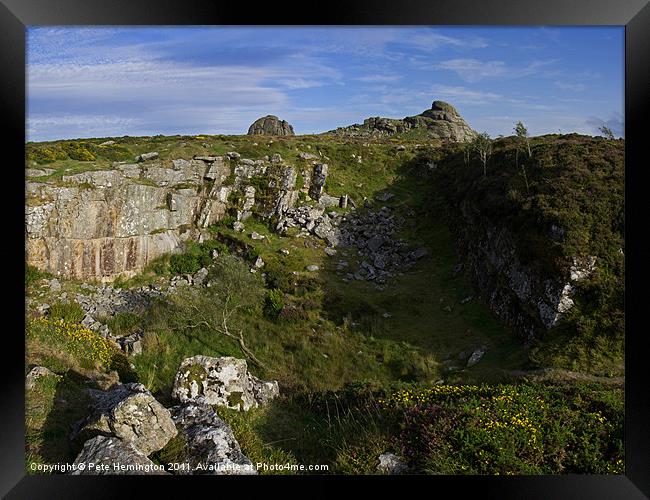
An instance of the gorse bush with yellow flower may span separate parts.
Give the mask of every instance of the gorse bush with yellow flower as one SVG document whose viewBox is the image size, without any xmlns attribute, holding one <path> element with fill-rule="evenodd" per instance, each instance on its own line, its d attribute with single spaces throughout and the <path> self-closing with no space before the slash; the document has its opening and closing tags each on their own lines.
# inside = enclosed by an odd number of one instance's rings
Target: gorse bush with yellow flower
<svg viewBox="0 0 650 500">
<path fill-rule="evenodd" d="M 115 357 L 120 354 L 119 348 L 93 331 L 78 323 L 59 318 L 52 318 L 40 317 L 28 320 L 26 334 L 28 340 L 33 339 L 48 345 L 54 346 L 71 355 L 83 365 L 89 368 L 98 364 L 106 367 L 110 367 Z"/>
<path fill-rule="evenodd" d="M 355 414 L 374 413 L 373 421 L 382 422 L 383 434 L 389 437 L 384 445 L 401 455 L 414 473 L 461 474 L 554 474 L 571 473 L 624 474 L 623 427 L 623 404 L 622 391 L 595 384 L 576 382 L 571 384 L 458 385 L 437 385 L 425 387 L 415 384 L 385 388 L 352 387 L 316 402 L 316 407 L 339 405 L 336 413 Z M 366 439 L 338 451 L 345 456 L 367 455 L 365 448 L 373 440 Z"/>
</svg>

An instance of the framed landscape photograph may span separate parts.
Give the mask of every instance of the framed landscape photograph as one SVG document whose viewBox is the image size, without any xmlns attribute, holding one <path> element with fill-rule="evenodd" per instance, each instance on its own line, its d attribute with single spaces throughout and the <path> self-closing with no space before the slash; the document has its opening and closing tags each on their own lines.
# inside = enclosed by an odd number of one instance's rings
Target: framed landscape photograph
<svg viewBox="0 0 650 500">
<path fill-rule="evenodd" d="M 4 2 L 2 20 L 5 118 L 12 122 L 4 142 L 13 155 L 8 224 L 17 233 L 12 240 L 16 292 L 8 298 L 18 340 L 6 386 L 2 491 L 9 498 L 76 498 L 96 480 L 99 498 L 112 498 L 144 476 L 213 476 L 236 489 L 283 480 L 334 487 L 353 478 L 402 488 L 411 480 L 502 498 L 645 498 L 650 494 L 648 408 L 639 310 L 644 299 L 642 224 L 642 125 L 648 106 L 648 2 L 546 2 L 542 13 L 529 2 L 437 2 L 417 2 L 398 12 L 389 3 L 333 7 L 318 18 L 279 19 L 263 9 L 248 17 L 238 9 L 207 2 L 69 2 Z"/>
</svg>

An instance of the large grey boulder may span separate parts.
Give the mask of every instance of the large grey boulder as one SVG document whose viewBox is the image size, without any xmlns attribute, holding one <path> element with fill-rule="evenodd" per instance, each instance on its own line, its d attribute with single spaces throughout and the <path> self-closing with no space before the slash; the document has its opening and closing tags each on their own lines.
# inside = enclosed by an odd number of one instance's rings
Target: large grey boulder
<svg viewBox="0 0 650 500">
<path fill-rule="evenodd" d="M 138 162 L 142 162 L 152 160 L 158 158 L 159 154 L 156 152 L 151 152 L 147 153 L 144 153 L 136 157 L 136 161 Z"/>
<path fill-rule="evenodd" d="M 97 436 L 88 440 L 74 462 L 74 468 L 69 474 L 76 475 L 168 475 L 163 466 L 155 464 L 144 454 L 129 443 L 115 437 Z"/>
<path fill-rule="evenodd" d="M 199 397 L 196 403 L 187 403 L 171 408 L 172 417 L 178 428 L 184 444 L 176 459 L 179 463 L 190 463 L 190 470 L 184 469 L 176 472 L 182 475 L 193 475 L 206 474 L 210 475 L 239 474 L 258 474 L 250 460 L 243 453 L 230 427 L 218 417 L 213 408 L 205 402 L 204 398 Z"/>
<path fill-rule="evenodd" d="M 266 403 L 279 395 L 279 389 L 276 381 L 262 381 L 248 372 L 247 364 L 245 360 L 232 357 L 213 357 L 198 355 L 186 359 L 182 362 L 176 375 L 172 392 L 172 397 L 182 402 L 196 401 L 200 396 L 206 404 L 221 406 L 245 411 Z"/>
<path fill-rule="evenodd" d="M 171 439 L 177 435 L 177 431 L 169 411 L 160 404 L 142 384 L 128 383 L 115 386 L 111 391 L 88 390 L 94 401 L 91 415 L 79 423 L 72 436 L 72 440 L 86 440 L 96 435 L 115 436 L 133 445 L 144 454 L 148 455 L 163 448 Z"/>
<path fill-rule="evenodd" d="M 258 119 L 249 127 L 248 135 L 263 135 L 286 136 L 294 135 L 293 127 L 285 120 L 280 120 L 277 116 L 271 115 L 266 116 Z"/>
</svg>

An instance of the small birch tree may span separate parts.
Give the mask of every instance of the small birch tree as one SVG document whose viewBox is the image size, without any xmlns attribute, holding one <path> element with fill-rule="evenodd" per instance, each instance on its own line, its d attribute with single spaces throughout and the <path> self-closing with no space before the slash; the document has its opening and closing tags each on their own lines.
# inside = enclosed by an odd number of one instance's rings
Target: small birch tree
<svg viewBox="0 0 650 500">
<path fill-rule="evenodd" d="M 476 150 L 483 165 L 483 171 L 485 177 L 486 175 L 486 171 L 487 161 L 492 153 L 492 140 L 487 132 L 482 133 L 477 135 L 473 142 L 474 149 Z"/>
<path fill-rule="evenodd" d="M 520 121 L 515 124 L 514 130 L 517 136 L 518 140 L 516 151 L 516 165 L 519 169 L 518 160 L 519 162 L 518 156 L 520 148 L 528 151 L 529 158 L 533 157 L 532 156 L 529 139 L 529 135 L 527 129 L 521 121 Z M 529 182 L 528 184 L 527 174 L 524 163 L 522 162 L 521 168 L 525 183 L 526 187 L 527 193 L 529 192 Z"/>
<path fill-rule="evenodd" d="M 615 138 L 613 131 L 609 128 L 604 125 L 600 127 L 599 126 L 599 130 L 607 139 L 614 140 Z"/>
</svg>

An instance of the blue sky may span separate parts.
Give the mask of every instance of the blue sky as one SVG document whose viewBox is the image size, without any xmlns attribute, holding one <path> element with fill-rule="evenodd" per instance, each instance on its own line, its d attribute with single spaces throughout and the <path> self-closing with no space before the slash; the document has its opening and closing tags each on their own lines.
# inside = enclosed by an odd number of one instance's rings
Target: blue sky
<svg viewBox="0 0 650 500">
<path fill-rule="evenodd" d="M 430 107 L 432 100 L 444 100 L 454 105 L 473 129 L 496 135 L 511 135 L 514 122 L 522 119 L 532 135 L 575 132 L 598 135 L 598 127 L 606 123 L 617 135 L 623 135 L 624 85 L 624 32 L 622 27 L 296 27 L 31 27 L 27 33 L 27 140 L 36 141 L 68 138 L 168 134 L 243 134 L 256 118 L 272 113 L 291 122 L 297 134 L 318 133 L 354 123 L 371 116 L 401 117 L 417 114 Z"/>
</svg>

